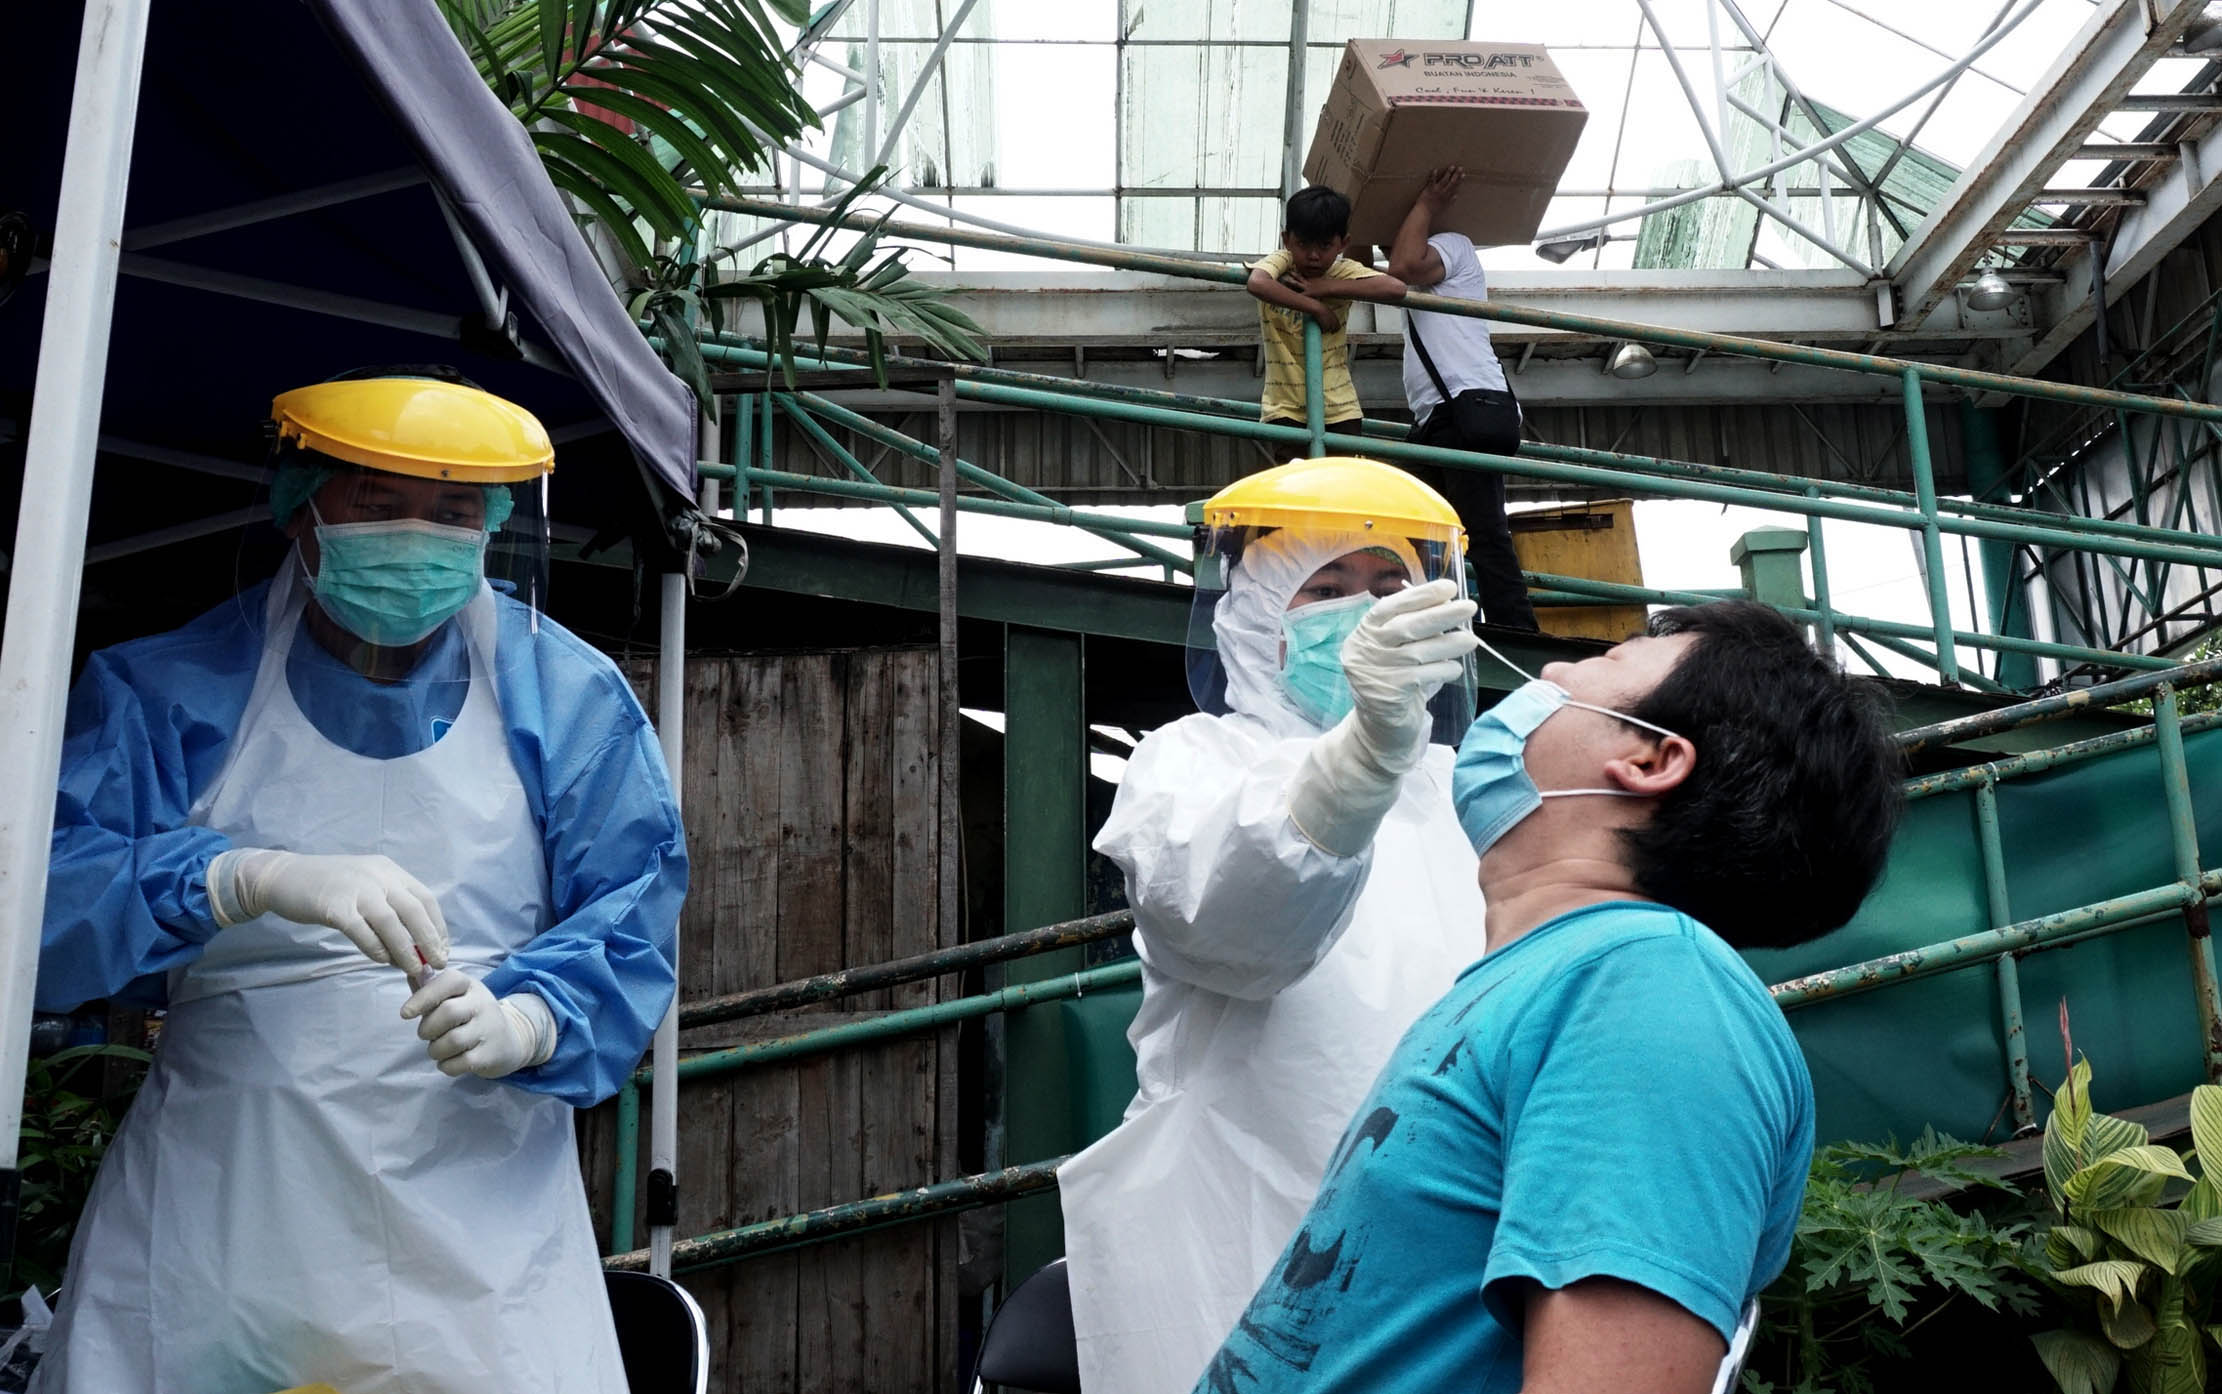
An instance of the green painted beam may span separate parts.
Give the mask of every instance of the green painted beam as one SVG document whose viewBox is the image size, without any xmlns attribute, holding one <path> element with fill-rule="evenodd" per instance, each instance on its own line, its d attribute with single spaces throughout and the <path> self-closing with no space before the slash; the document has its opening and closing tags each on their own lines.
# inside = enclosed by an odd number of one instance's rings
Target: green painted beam
<svg viewBox="0 0 2222 1394">
<path fill-rule="evenodd" d="M 1399 303 L 1401 307 L 1603 338 L 1628 340 L 1894 378 L 1910 371 L 1922 381 L 1970 390 L 2222 422 L 2222 405 L 2143 395 L 1925 362 L 1521 306 L 1501 301 L 1473 301 L 1409 291 Z M 1023 256 L 1163 274 L 1194 281 L 1241 285 L 1248 275 L 1242 267 L 1114 247 L 1108 248 L 935 225 L 883 221 L 880 216 L 738 198 L 705 198 L 702 206 L 770 219 L 880 230 L 887 237 L 997 250 Z"/>
<path fill-rule="evenodd" d="M 1186 642 L 1193 592 L 1186 586 L 962 556 L 958 595 L 960 618 L 1178 646 Z M 743 587 L 934 613 L 938 605 L 935 555 L 920 548 L 863 542 L 786 528 L 741 524 L 752 560 Z M 1963 743 L 1960 748 L 1979 754 L 2017 754 L 2127 729 L 2141 721 L 2093 709 L 2042 727 L 1992 734 Z M 2000 699 L 1909 682 L 1892 683 L 1898 727 L 1910 728 L 1988 713 L 2006 704 Z M 1598 642 L 1484 627 L 1491 644 L 1530 673 L 1547 663 L 1593 656 L 1607 646 Z M 582 559 L 576 544 L 558 543 L 556 559 L 629 569 L 630 551 L 622 544 Z M 1477 676 L 1484 695 L 1511 691 L 1524 679 L 1484 656 Z M 729 556 L 707 560 L 705 584 L 720 585 L 732 574 Z"/>
<path fill-rule="evenodd" d="M 1084 690 L 1084 636 L 1011 624 L 1005 635 L 1004 831 L 1004 924 L 1032 927 L 1075 918 L 1086 913 L 1086 788 L 1088 753 Z M 1069 1086 L 1075 1050 L 1066 1013 L 1037 1010 L 1004 1021 L 1003 1163 L 1028 1163 L 1077 1151 L 1087 1143 Z M 1063 1252 L 1061 1213 L 1054 1196 L 1013 1203 L 1006 1215 L 1005 1277 L 1013 1285 Z M 1071 947 L 1015 962 L 1005 970 L 1009 981 L 1022 982 L 1076 972 L 1085 952 Z"/>
</svg>

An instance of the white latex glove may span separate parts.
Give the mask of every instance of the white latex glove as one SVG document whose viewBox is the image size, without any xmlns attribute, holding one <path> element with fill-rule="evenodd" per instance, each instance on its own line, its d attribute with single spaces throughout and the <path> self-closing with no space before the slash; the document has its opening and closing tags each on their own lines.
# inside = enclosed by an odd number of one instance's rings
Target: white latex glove
<svg viewBox="0 0 2222 1394">
<path fill-rule="evenodd" d="M 447 962 L 449 933 L 435 895 L 391 859 L 382 855 L 314 855 L 262 849 L 232 849 L 212 859 L 206 879 L 216 920 L 225 927 L 268 913 L 303 924 L 328 926 L 346 935 L 372 962 L 397 964 L 414 973 L 422 964 L 441 969 Z"/>
<path fill-rule="evenodd" d="M 1457 582 L 1445 579 L 1399 591 L 1377 602 L 1343 644 L 1343 669 L 1353 697 L 1353 711 L 1314 743 L 1290 788 L 1290 815 L 1299 832 L 1323 850 L 1338 856 L 1353 856 L 1367 846 L 1395 800 L 1400 777 L 1418 764 L 1427 746 L 1430 698 L 1459 673 L 1461 661 L 1479 646 L 1470 624 L 1478 608 L 1472 600 L 1459 598 Z"/>
<path fill-rule="evenodd" d="M 401 1009 L 403 1019 L 418 1019 L 417 1035 L 428 1043 L 428 1054 L 450 1078 L 470 1074 L 493 1080 L 546 1061 L 554 1051 L 556 1032 L 552 1013 L 540 997 L 528 992 L 497 999 L 479 980 L 455 969 L 426 976 Z"/>
<path fill-rule="evenodd" d="M 1462 661 L 1479 646 L 1470 624 L 1478 608 L 1474 600 L 1459 598 L 1457 582 L 1446 578 L 1396 592 L 1378 601 L 1342 645 L 1343 669 L 1353 697 L 1356 733 L 1374 764 L 1399 775 L 1417 765 L 1425 748 L 1430 718 L 1426 705 L 1440 688 L 1458 676 Z"/>
</svg>

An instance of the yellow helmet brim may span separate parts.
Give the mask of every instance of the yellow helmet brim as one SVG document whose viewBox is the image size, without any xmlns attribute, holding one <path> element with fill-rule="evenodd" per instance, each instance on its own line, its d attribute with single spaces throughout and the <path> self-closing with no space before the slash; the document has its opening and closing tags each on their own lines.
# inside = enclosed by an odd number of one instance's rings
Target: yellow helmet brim
<svg viewBox="0 0 2222 1394">
<path fill-rule="evenodd" d="M 510 484 L 537 478 L 552 471 L 553 445 L 540 421 L 522 407 L 474 387 L 426 378 L 380 377 L 321 383 L 288 391 L 274 399 L 272 413 L 281 440 L 361 467 L 416 477 L 480 484 Z"/>
<path fill-rule="evenodd" d="M 1213 528 L 1286 527 L 1328 531 L 1373 532 L 1447 544 L 1460 541 L 1460 523 L 1455 509 L 1441 494 L 1404 470 L 1376 461 L 1352 457 L 1322 457 L 1269 468 L 1230 484 L 1203 505 L 1203 522 Z"/>
</svg>

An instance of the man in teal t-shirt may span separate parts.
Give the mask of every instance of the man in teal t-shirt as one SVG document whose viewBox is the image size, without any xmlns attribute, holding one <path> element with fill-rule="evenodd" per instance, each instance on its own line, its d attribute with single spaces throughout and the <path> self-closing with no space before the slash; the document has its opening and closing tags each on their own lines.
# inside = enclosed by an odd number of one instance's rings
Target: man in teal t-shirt
<svg viewBox="0 0 2222 1394">
<path fill-rule="evenodd" d="M 1877 707 L 1779 615 L 1753 604 L 1662 611 L 1648 634 L 1580 664 L 1556 664 L 1478 719 L 1462 746 L 1452 793 L 1480 860 L 1490 950 L 1408 1032 L 1352 1121 L 1305 1222 L 1196 1387 L 1199 1394 L 1458 1389 L 1473 1394 L 1705 1394 L 1717 1385 L 1741 1310 L 1784 1269 L 1813 1143 L 1812 1087 L 1788 1024 L 1736 949 L 1802 943 L 1848 920 L 1880 873 L 1899 807 L 1899 762 Z"/>
</svg>

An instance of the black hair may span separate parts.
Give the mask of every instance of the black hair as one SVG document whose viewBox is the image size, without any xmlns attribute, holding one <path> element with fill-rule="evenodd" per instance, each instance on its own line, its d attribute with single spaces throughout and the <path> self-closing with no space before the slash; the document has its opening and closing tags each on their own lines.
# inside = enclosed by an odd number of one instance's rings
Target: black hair
<svg viewBox="0 0 2222 1394">
<path fill-rule="evenodd" d="M 1284 219 L 1284 231 L 1299 242 L 1312 245 L 1322 245 L 1347 236 L 1351 209 L 1349 200 L 1329 187 L 1313 186 L 1297 192 L 1287 202 Z"/>
<path fill-rule="evenodd" d="M 1636 884 L 1646 895 L 1696 918 L 1737 948 L 1781 948 L 1806 942 L 1841 926 L 1855 914 L 1882 872 L 1902 807 L 1903 764 L 1879 698 L 1809 646 L 1796 626 L 1770 608 L 1746 600 L 1662 610 L 1647 625 L 1653 637 L 1688 634 L 1696 641 L 1631 715 L 1687 737 L 1696 749 L 1696 766 L 1685 781 L 1660 799 L 1650 821 L 1624 833 Z"/>
</svg>

